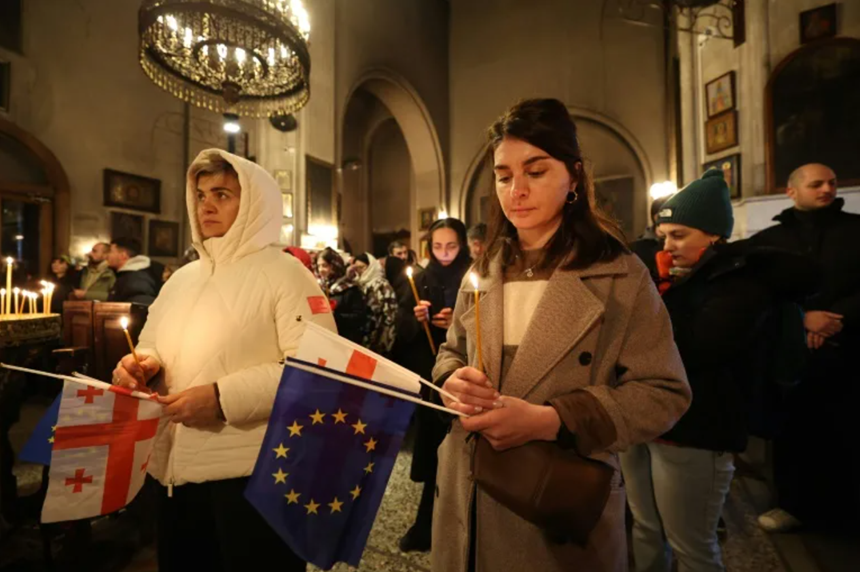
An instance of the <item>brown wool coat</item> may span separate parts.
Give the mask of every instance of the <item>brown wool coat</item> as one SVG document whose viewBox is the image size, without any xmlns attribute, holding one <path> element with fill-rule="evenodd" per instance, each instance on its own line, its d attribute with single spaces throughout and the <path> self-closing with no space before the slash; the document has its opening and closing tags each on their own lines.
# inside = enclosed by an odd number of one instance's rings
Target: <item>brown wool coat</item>
<svg viewBox="0 0 860 572">
<path fill-rule="evenodd" d="M 556 271 L 552 276 L 504 382 L 504 394 L 538 404 L 553 403 L 568 428 L 576 435 L 578 452 L 611 464 L 617 469 L 609 502 L 586 547 L 552 544 L 537 527 L 520 518 L 474 487 L 469 471 L 475 441 L 466 442 L 466 433 L 457 421 L 439 449 L 438 488 L 433 521 L 432 564 L 433 572 L 467 572 L 470 535 L 470 504 L 475 499 L 477 572 L 527 571 L 554 572 L 618 572 L 628 569 L 624 522 L 625 499 L 616 453 L 634 444 L 650 441 L 672 427 L 689 406 L 691 393 L 674 339 L 669 317 L 644 265 L 633 255 L 623 255 L 612 261 L 573 271 Z M 440 349 L 433 376 L 436 381 L 465 365 L 476 365 L 474 291 L 467 279 L 463 281 L 446 342 Z M 481 322 L 483 358 L 488 377 L 497 385 L 502 361 L 504 300 L 500 265 L 497 259 L 481 286 Z"/>
</svg>

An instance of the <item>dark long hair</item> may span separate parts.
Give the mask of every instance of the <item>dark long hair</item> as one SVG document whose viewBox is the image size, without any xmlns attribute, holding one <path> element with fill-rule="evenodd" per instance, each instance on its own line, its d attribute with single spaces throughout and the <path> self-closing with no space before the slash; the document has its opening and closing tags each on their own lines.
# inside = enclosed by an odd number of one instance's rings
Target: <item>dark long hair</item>
<svg viewBox="0 0 860 572">
<path fill-rule="evenodd" d="M 327 247 L 318 254 L 322 259 L 330 265 L 332 269 L 328 279 L 325 281 L 332 283 L 346 275 L 346 268 L 344 260 L 336 251 L 329 247 Z"/>
<path fill-rule="evenodd" d="M 468 248 L 467 235 L 467 230 L 465 224 L 458 219 L 451 217 L 435 221 L 430 227 L 427 233 L 426 238 L 431 264 L 435 263 L 441 266 L 432 249 L 433 237 L 433 233 L 438 230 L 446 228 L 453 230 L 456 234 L 460 249 L 457 256 L 449 266 L 453 269 L 462 266 L 468 266 L 471 261 Z"/>
<path fill-rule="evenodd" d="M 547 244 L 543 258 L 538 266 L 542 268 L 561 266 L 565 270 L 585 268 L 597 262 L 613 260 L 626 250 L 624 236 L 618 224 L 599 209 L 595 200 L 593 182 L 589 173 L 583 167 L 583 159 L 576 126 L 564 104 L 556 99 L 534 99 L 522 101 L 513 106 L 490 127 L 488 134 L 491 147 L 487 154 L 492 162 L 493 153 L 505 137 L 519 139 L 539 148 L 552 157 L 564 163 L 572 179 L 578 183 L 576 190 L 578 197 L 572 204 L 564 203 L 562 224 Z M 487 248 L 476 264 L 480 275 L 487 276 L 491 259 L 501 252 L 503 265 L 511 264 L 521 250 L 515 226 L 507 219 L 494 190 L 490 202 Z"/>
</svg>

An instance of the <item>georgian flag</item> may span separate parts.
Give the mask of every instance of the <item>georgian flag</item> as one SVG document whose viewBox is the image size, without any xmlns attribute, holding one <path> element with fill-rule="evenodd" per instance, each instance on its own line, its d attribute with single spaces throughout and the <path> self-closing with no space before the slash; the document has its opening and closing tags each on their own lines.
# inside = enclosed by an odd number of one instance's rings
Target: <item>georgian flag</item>
<svg viewBox="0 0 860 572">
<path fill-rule="evenodd" d="M 306 329 L 301 339 L 295 359 L 365 379 L 374 381 L 413 393 L 418 393 L 420 388 L 419 376 L 405 368 L 312 322 L 307 322 Z"/>
<path fill-rule="evenodd" d="M 154 439 L 162 419 L 162 405 L 156 401 L 131 396 L 129 391 L 107 384 L 88 380 L 86 385 L 67 380 L 64 385 L 56 427 L 54 432 L 48 490 L 42 512 L 42 523 L 83 519 L 111 513 L 124 507 L 133 500 L 143 485 Z"/>
</svg>

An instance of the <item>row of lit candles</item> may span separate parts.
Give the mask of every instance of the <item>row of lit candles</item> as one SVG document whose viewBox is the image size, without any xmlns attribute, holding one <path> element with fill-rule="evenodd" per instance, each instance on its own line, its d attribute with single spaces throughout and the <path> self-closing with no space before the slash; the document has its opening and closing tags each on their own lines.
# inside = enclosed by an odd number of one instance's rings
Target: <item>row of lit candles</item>
<svg viewBox="0 0 860 572">
<path fill-rule="evenodd" d="M 54 285 L 42 282 L 44 287 L 39 293 L 21 289 L 16 287 L 9 292 L 4 288 L 0 288 L 0 315 L 9 315 L 40 314 L 39 310 L 39 299 L 41 293 L 42 299 L 42 306 L 43 310 L 41 314 L 49 314 L 54 290 Z"/>
<path fill-rule="evenodd" d="M 7 266 L 6 277 L 6 288 L 0 288 L 0 315 L 10 316 L 15 315 L 29 314 L 34 315 L 39 314 L 38 307 L 39 294 L 41 293 L 43 302 L 43 314 L 49 314 L 55 286 L 45 281 L 39 283 L 44 287 L 39 293 L 23 290 L 17 287 L 12 288 L 12 272 L 14 260 L 9 256 L 5 261 Z"/>
</svg>

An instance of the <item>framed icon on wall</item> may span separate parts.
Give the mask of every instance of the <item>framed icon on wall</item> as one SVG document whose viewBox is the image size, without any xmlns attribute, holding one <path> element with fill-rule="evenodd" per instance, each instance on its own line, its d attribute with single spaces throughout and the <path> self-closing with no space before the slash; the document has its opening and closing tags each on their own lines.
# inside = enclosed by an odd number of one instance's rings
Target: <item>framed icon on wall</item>
<svg viewBox="0 0 860 572">
<path fill-rule="evenodd" d="M 741 198 L 741 159 L 740 154 L 734 154 L 718 159 L 703 164 L 702 169 L 703 173 L 712 168 L 716 168 L 722 171 L 730 192 L 730 199 L 737 200 Z"/>
</svg>

